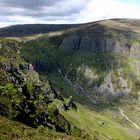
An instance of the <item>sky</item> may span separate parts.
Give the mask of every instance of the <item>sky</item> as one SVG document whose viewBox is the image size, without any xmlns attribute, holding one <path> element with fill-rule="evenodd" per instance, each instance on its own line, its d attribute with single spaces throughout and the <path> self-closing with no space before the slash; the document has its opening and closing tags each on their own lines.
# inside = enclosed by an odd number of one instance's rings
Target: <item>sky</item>
<svg viewBox="0 0 140 140">
<path fill-rule="evenodd" d="M 55 24 L 66 24 L 83 23 L 95 21 L 104 19 L 117 18 L 133 18 L 140 19 L 140 0 L 0 0 L 0 27 L 2 27 L 17 24 L 32 24 L 36 23 Z"/>
</svg>

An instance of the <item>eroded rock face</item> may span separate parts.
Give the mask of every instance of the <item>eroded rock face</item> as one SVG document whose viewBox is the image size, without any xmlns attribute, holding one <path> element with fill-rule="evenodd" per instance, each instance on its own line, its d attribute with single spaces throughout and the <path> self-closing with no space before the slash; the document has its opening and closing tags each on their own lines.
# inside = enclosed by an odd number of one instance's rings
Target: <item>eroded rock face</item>
<svg viewBox="0 0 140 140">
<path fill-rule="evenodd" d="M 50 47 L 57 50 L 50 52 L 52 53 L 48 52 L 48 56 L 52 57 L 51 61 L 57 61 L 57 67 L 51 62 L 52 65 L 48 65 L 41 60 L 35 61 L 34 65 L 39 71 L 46 70 L 48 66 L 52 73 L 61 70 L 60 75 L 68 78 L 68 83 L 70 83 L 70 86 L 74 86 L 77 87 L 76 91 L 81 92 L 85 91 L 85 93 L 90 94 L 91 98 L 96 98 L 98 99 L 103 97 L 107 103 L 109 98 L 117 97 L 130 96 L 135 96 L 138 92 L 139 86 L 140 60 L 140 37 L 139 32 L 134 31 L 129 24 L 130 29 L 126 28 L 126 24 L 125 26 L 112 22 L 114 23 L 109 24 L 103 21 L 103 24 L 97 23 L 93 24 L 93 23 L 85 25 L 77 29 L 72 29 L 74 30 L 67 31 L 60 35 L 47 38 L 44 42 L 49 42 Z M 55 55 L 56 52 L 59 55 Z M 49 55 L 49 53 L 54 55 Z M 120 73 L 117 71 L 120 70 Z M 56 67 L 53 69 L 51 68 Z"/>
<path fill-rule="evenodd" d="M 37 70 L 44 71 L 44 72 L 48 70 L 48 68 L 46 64 L 38 60 L 39 61 L 34 61 L 33 64 L 36 69 Z"/>
<path fill-rule="evenodd" d="M 136 61 L 134 62 L 138 70 L 140 71 L 140 44 L 138 43 L 137 43 L 132 46 L 131 47 L 130 52 L 130 56 Z"/>
<path fill-rule="evenodd" d="M 132 77 L 131 72 L 129 73 L 127 72 L 128 75 L 125 75 L 125 71 L 116 67 L 116 70 L 110 70 L 110 72 L 106 72 L 106 73 L 101 81 L 101 74 L 97 72 L 96 68 L 95 68 L 91 66 L 89 67 L 88 65 L 84 64 L 82 64 L 77 70 L 77 78 L 76 85 L 80 84 L 80 86 L 79 87 L 83 89 L 84 94 L 86 94 L 96 103 L 112 103 L 117 102 L 121 99 L 132 98 L 137 98 L 139 94 L 139 86 L 138 88 L 139 79 L 135 74 Z M 81 92 L 82 92 L 82 90 L 78 91 Z M 136 83 L 137 81 L 138 83 Z"/>
<path fill-rule="evenodd" d="M 116 39 L 108 38 L 98 38 L 86 36 L 82 36 L 82 37 L 80 36 L 72 35 L 70 36 L 69 36 L 63 39 L 62 42 L 59 47 L 60 49 L 67 53 L 80 52 L 86 52 L 99 53 L 106 52 L 110 53 L 108 52 L 123 53 L 121 52 L 125 53 L 128 53 L 130 48 L 129 45 L 126 44 L 126 42 L 120 42 Z"/>
<path fill-rule="evenodd" d="M 55 62 L 50 61 L 47 63 L 41 60 L 36 60 L 32 62 L 33 65 L 36 71 L 45 72 L 51 72 L 55 70 L 56 66 Z"/>
<path fill-rule="evenodd" d="M 116 97 L 121 98 L 125 96 L 128 96 L 130 93 L 132 89 L 130 89 L 132 88 L 128 86 L 127 82 L 128 81 L 122 78 L 124 77 L 120 77 L 116 78 L 119 80 L 115 82 L 117 83 L 113 83 L 113 78 L 111 73 L 109 73 L 104 79 L 103 83 L 98 87 L 97 92 L 100 93 L 104 94 L 105 93 L 109 93 L 112 98 L 112 101 L 114 96 L 114 98 Z"/>
<path fill-rule="evenodd" d="M 66 52 L 71 53 L 79 49 L 80 37 L 73 35 L 71 36 L 70 36 L 66 38 L 64 38 L 64 39 L 59 47 L 61 49 Z"/>
</svg>

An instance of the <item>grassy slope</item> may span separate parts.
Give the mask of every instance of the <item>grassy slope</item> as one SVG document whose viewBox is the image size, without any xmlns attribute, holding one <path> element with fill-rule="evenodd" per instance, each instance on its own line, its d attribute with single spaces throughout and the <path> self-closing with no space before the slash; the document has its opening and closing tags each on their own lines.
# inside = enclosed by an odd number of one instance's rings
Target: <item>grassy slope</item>
<svg viewBox="0 0 140 140">
<path fill-rule="evenodd" d="M 79 96 L 79 94 L 75 92 L 74 88 L 62 80 L 62 79 L 58 74 L 54 73 L 52 74 L 48 74 L 48 78 L 49 78 L 51 82 L 52 80 L 52 83 L 57 90 L 58 91 L 66 98 L 69 98 L 71 96 L 75 97 L 73 98 L 77 100 L 75 101 L 78 102 L 82 104 L 83 104 L 87 103 L 86 104 L 90 105 L 90 103 L 88 104 L 89 100 L 83 96 Z"/>
<path fill-rule="evenodd" d="M 108 139 L 113 140 L 123 140 L 125 139 L 130 140 L 134 140 L 136 136 L 135 130 L 133 126 L 130 124 L 123 118 L 119 115 L 118 117 L 118 114 L 121 114 L 118 111 L 112 110 L 112 114 L 108 109 L 103 110 L 95 108 L 92 110 L 91 110 L 87 107 L 80 104 L 78 104 L 78 111 L 76 112 L 73 110 L 66 112 L 61 111 L 62 114 L 69 120 L 74 124 L 80 128 L 81 128 L 86 131 L 90 135 L 90 139 L 93 139 L 98 138 L 102 140 Z M 88 104 L 86 99 L 79 98 L 75 92 L 72 87 L 62 81 L 61 80 L 60 78 L 55 75 L 51 75 L 51 79 L 55 80 L 55 83 L 56 81 L 58 85 L 57 86 L 58 90 L 60 90 L 62 85 L 64 91 L 60 91 L 66 97 L 72 95 L 74 99 L 78 102 Z M 102 105 L 103 109 L 107 107 Z M 103 121 L 105 125 L 101 126 Z M 59 86 L 60 88 L 60 89 L 58 88 Z M 82 99 L 82 102 L 80 100 Z"/>
<path fill-rule="evenodd" d="M 91 138 L 92 139 L 110 140 L 123 140 L 125 139 L 130 140 L 134 140 L 134 138 L 126 132 L 124 131 L 123 127 L 113 119 L 108 115 L 106 113 L 93 111 L 89 110 L 86 108 L 82 106 L 81 105 L 77 112 L 73 111 L 72 110 L 67 113 L 62 112 L 63 115 L 81 128 L 87 131 Z M 104 123 L 104 125 L 101 124 Z"/>
<path fill-rule="evenodd" d="M 117 115 L 121 113 L 117 111 L 114 115 L 114 117 L 112 117 L 112 114 L 106 111 L 103 114 L 103 111 L 99 112 L 99 113 L 95 111 L 91 111 L 86 108 L 82 106 L 79 107 L 81 108 L 77 111 L 79 112 L 69 111 L 68 113 L 64 113 L 62 112 L 65 116 L 75 124 L 87 131 L 92 138 L 98 138 L 102 140 L 107 139 L 122 140 L 126 139 L 131 140 L 136 139 L 133 137 L 138 137 L 137 133 L 134 132 L 138 130 L 134 130 L 134 126 L 133 126 L 127 122 L 124 118 L 117 118 Z M 67 97 L 72 95 L 76 100 L 77 102 L 88 104 L 88 99 L 84 98 L 83 100 L 81 95 L 79 98 L 78 96 L 74 91 L 71 86 L 70 86 L 64 82 L 62 80 L 60 77 L 53 73 L 53 74 L 47 76 L 49 76 L 51 80 L 55 81 L 56 86 L 58 90 L 60 90 L 63 86 L 63 91 L 60 91 L 62 93 Z M 129 77 L 129 73 L 130 75 L 133 71 L 134 72 L 133 66 L 128 70 L 127 68 L 131 65 L 132 65 L 131 61 L 131 59 L 129 65 L 125 67 L 126 64 L 128 64 L 128 62 L 126 58 L 125 61 L 122 62 L 123 67 L 122 68 L 125 75 Z M 105 122 L 105 126 L 101 127 L 100 124 L 101 121 Z M 135 113 L 130 114 L 133 116 L 135 116 L 136 111 Z M 103 105 L 100 107 L 105 108 L 107 107 Z M 129 107 L 128 111 L 129 113 L 131 109 Z M 132 117 L 135 123 L 135 118 Z M 120 115 L 118 117 L 122 117 Z M 114 111 L 112 111 L 113 113 L 115 112 Z M 78 59 L 77 57 L 76 61 Z M 80 59 L 81 61 L 83 60 L 81 59 Z M 137 114 L 139 114 L 138 111 Z"/>
<path fill-rule="evenodd" d="M 12 75 L 15 79 L 14 74 L 19 77 L 18 72 L 21 74 L 19 78 L 24 78 L 24 76 L 28 75 L 29 80 L 35 80 L 37 78 L 38 82 L 38 74 L 34 71 L 32 69 L 30 72 L 32 71 L 31 75 L 28 74 L 29 72 L 28 70 L 27 70 L 23 72 L 20 68 L 16 74 L 16 66 L 18 66 L 22 64 L 27 64 L 29 65 L 25 60 L 20 57 L 19 53 L 17 53 L 14 48 L 13 50 L 13 45 L 9 45 L 8 43 L 14 43 L 12 42 L 8 42 L 8 40 L 5 40 L 5 46 L 2 46 L 1 51 L 2 56 L 1 56 L 0 60 L 1 64 L 1 69 L 0 74 L 1 72 L 0 83 L 0 106 L 1 110 L 0 111 L 0 115 L 4 115 L 10 118 L 17 120 L 17 115 L 19 110 L 16 108 L 20 107 L 22 111 L 22 107 L 19 105 L 23 103 L 25 99 L 31 103 L 32 102 L 33 103 L 33 107 L 35 108 L 35 112 L 34 115 L 38 115 L 42 108 L 36 108 L 39 107 L 40 106 L 42 98 L 45 95 L 42 95 L 43 91 L 38 90 L 36 91 L 38 96 L 36 101 L 30 100 L 28 97 L 28 99 L 24 96 L 22 92 L 18 92 L 17 89 L 21 88 L 22 90 L 22 84 L 23 84 L 27 85 L 31 93 L 33 94 L 34 90 L 33 82 L 31 81 L 30 82 L 30 84 L 26 83 L 26 81 L 21 81 L 23 82 L 16 84 L 18 85 L 10 84 L 10 80 L 6 80 Z M 51 137 L 55 137 L 55 135 L 54 131 L 50 132 L 51 135 L 45 130 L 40 133 L 40 130 L 36 129 L 30 129 L 25 132 L 22 137 L 22 129 L 18 128 L 23 126 L 22 125 L 22 124 L 12 122 L 7 119 L 7 123 L 6 124 L 4 120 L 1 116 L 0 120 L 3 124 L 0 124 L 0 135 L 2 140 L 4 139 L 4 138 L 9 140 L 11 137 L 15 137 L 12 135 L 19 135 L 15 133 L 19 133 L 20 136 L 14 136 L 17 137 L 21 137 L 26 138 L 26 132 L 28 137 L 29 134 L 29 139 L 40 139 L 45 139 L 44 137 L 50 137 L 47 139 L 51 139 Z M 45 104 L 44 107 L 45 109 L 41 112 L 46 113 L 53 115 L 48 118 L 53 121 L 53 126 L 55 123 L 56 119 L 53 118 L 53 117 L 59 118 L 59 121 L 57 121 L 57 126 L 60 122 L 62 125 L 64 124 L 60 121 L 63 121 L 63 117 L 60 116 L 58 117 L 56 112 L 54 116 L 54 114 L 50 114 L 53 110 L 52 106 L 49 103 L 48 108 L 48 110 L 45 110 L 47 104 Z M 7 64 L 11 65 L 10 70 L 14 73 L 13 75 L 7 72 L 5 68 L 3 66 L 4 64 L 9 65 Z M 51 94 L 51 89 L 49 89 L 50 85 L 45 83 L 46 89 L 48 86 L 49 91 L 47 89 L 47 93 L 49 97 L 49 93 Z M 32 136 L 30 137 L 30 133 L 34 133 L 34 132 L 38 131 L 35 138 Z M 25 114 L 22 114 L 23 118 L 26 121 L 30 120 L 28 117 L 27 119 Z M 60 136 L 62 135 L 58 133 L 55 134 L 59 136 L 57 137 L 62 137 Z M 41 133 L 44 133 L 43 138 L 41 138 Z M 32 118 L 31 122 L 35 121 Z M 49 110 L 52 111 L 48 113 Z M 37 107 L 35 107 L 35 106 L 36 103 Z M 14 44 L 15 46 L 18 44 Z M 23 93 L 27 93 L 27 90 L 26 92 Z M 15 58 L 13 59 L 10 58 Z M 73 131 L 75 130 L 74 128 Z M 66 134 L 61 134 L 64 135 Z"/>
<path fill-rule="evenodd" d="M 19 122 L 13 121 L 8 119 L 4 117 L 1 117 L 0 115 L 0 140 L 54 140 L 67 139 L 71 138 L 71 140 L 75 140 L 77 138 L 74 138 L 65 134 L 59 133 L 41 126 L 38 128 L 33 128 L 25 125 Z"/>
<path fill-rule="evenodd" d="M 115 120 L 105 112 L 106 113 L 100 112 L 92 111 L 87 108 L 83 106 L 79 105 L 78 111 L 71 110 L 67 112 L 61 111 L 61 115 L 62 113 L 67 119 L 80 128 L 86 131 L 89 135 L 89 140 L 94 140 L 98 138 L 98 139 L 105 140 L 125 140 L 123 139 L 131 140 L 135 140 L 131 135 L 126 132 L 125 133 L 125 128 L 124 128 Z M 13 139 L 13 140 L 17 139 L 22 140 L 27 140 L 32 139 L 36 140 L 40 139 L 45 140 L 51 140 L 66 139 L 71 138 L 71 140 L 77 139 L 76 140 L 81 139 L 79 138 L 74 138 L 61 133 L 56 133 L 55 131 L 42 127 L 40 127 L 36 129 L 29 127 L 21 123 L 9 120 L 3 117 L 0 117 L 0 139 L 5 140 Z M 104 123 L 104 125 L 101 124 Z"/>
</svg>

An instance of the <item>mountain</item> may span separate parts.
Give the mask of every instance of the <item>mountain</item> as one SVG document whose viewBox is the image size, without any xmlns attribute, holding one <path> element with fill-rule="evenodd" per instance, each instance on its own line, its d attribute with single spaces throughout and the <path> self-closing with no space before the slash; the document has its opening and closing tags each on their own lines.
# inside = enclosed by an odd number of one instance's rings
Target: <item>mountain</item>
<svg viewBox="0 0 140 140">
<path fill-rule="evenodd" d="M 45 129 L 49 127 L 57 132 L 52 137 L 58 134 L 57 138 L 61 137 L 58 131 L 63 134 L 70 135 L 71 139 L 93 139 L 110 140 L 117 139 L 122 140 L 126 139 L 131 140 L 140 138 L 140 122 L 139 118 L 140 94 L 140 20 L 124 19 L 109 19 L 85 24 L 75 25 L 50 25 L 48 30 L 43 29 L 36 25 L 16 26 L 5 28 L 0 30 L 0 34 L 2 34 L 1 43 L 1 88 L 0 105 L 2 117 L 7 117 L 13 120 L 20 121 L 25 124 L 32 127 L 36 127 L 37 131 L 43 124 L 43 133 L 47 133 Z M 23 114 L 26 114 L 26 122 L 22 118 Z M 46 118 L 40 119 L 44 114 Z M 11 111 L 7 111 L 8 108 L 13 110 Z M 11 116 L 15 113 L 15 117 Z M 3 132 L 1 136 L 5 136 Z M 51 101 L 46 103 L 46 100 Z M 37 36 L 39 32 L 41 35 Z M 44 103 L 42 108 L 42 101 Z M 29 140 L 31 138 L 28 134 Z M 72 102 L 71 106 L 68 105 Z M 18 31 L 14 30 L 18 28 Z"/>
<path fill-rule="evenodd" d="M 70 24 L 61 25 L 53 24 L 26 24 L 22 25 L 15 25 L 7 27 L 1 28 L 0 29 L 0 37 L 13 37 L 20 36 L 24 36 L 28 35 L 26 36 L 32 35 L 46 33 L 54 31 L 65 30 L 71 28 L 73 28 L 78 26 L 80 25 Z"/>
<path fill-rule="evenodd" d="M 55 73 L 59 75 L 81 93 L 94 101 L 95 104 L 102 103 L 109 103 L 114 104 L 114 102 L 118 102 L 119 100 L 127 98 L 128 100 L 132 100 L 138 98 L 140 93 L 139 87 L 140 79 L 140 46 L 139 48 L 140 40 L 140 33 L 139 20 L 133 21 L 118 19 L 119 20 L 108 20 L 91 23 L 72 29 L 66 31 L 59 35 L 50 36 L 50 37 L 43 36 L 39 38 L 35 41 L 30 41 L 26 42 L 22 50 L 24 56 L 33 64 L 37 71 L 44 72 L 48 72 L 53 75 Z"/>
</svg>

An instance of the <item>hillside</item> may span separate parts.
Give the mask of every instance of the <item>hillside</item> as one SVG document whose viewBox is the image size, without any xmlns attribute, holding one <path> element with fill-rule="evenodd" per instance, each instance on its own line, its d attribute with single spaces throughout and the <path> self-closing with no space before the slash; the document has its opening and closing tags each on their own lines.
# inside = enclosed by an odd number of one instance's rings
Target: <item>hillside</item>
<svg viewBox="0 0 140 140">
<path fill-rule="evenodd" d="M 40 34 L 51 32 L 56 31 L 64 30 L 79 26 L 80 25 L 68 24 L 61 25 L 57 24 L 26 24 L 24 25 L 15 25 L 7 27 L 1 28 L 0 29 L 0 37 L 13 37 L 26 36 Z"/>
<path fill-rule="evenodd" d="M 48 128 L 53 129 L 59 132 L 64 132 L 67 134 L 75 135 L 80 136 L 82 131 L 70 123 L 65 119 L 63 115 L 60 114 L 58 109 L 56 105 L 61 102 L 62 106 L 62 110 L 64 105 L 68 108 L 71 107 L 66 105 L 66 103 L 64 99 L 53 87 L 46 76 L 39 76 L 39 74 L 34 70 L 33 65 L 29 63 L 20 55 L 20 51 L 21 47 L 19 43 L 15 41 L 9 40 L 1 40 L 0 45 L 1 45 L 0 52 L 1 56 L 0 57 L 1 64 L 0 65 L 0 76 L 1 74 L 0 81 L 0 115 L 4 116 L 10 119 L 21 122 L 29 126 L 36 128 L 41 125 Z"/>
<path fill-rule="evenodd" d="M 94 103 L 111 103 L 113 104 L 123 98 L 129 100 L 135 99 L 139 97 L 139 93 L 140 69 L 140 59 L 139 55 L 140 51 L 139 43 L 140 45 L 139 36 L 140 38 L 139 29 L 140 27 L 134 22 L 130 22 L 129 27 L 127 26 L 128 22 L 121 20 L 106 20 L 108 21 L 103 21 L 92 23 L 87 24 L 75 29 L 68 30 L 60 35 L 48 37 L 46 35 L 39 38 L 35 41 L 29 41 L 25 43 L 25 47 L 23 47 L 22 52 L 25 58 L 29 60 L 33 64 L 37 71 L 44 72 L 48 72 L 49 75 L 54 75 L 55 72 L 59 76 L 69 84 L 70 84 L 77 90 L 84 95 L 89 95 L 90 98 L 94 100 Z"/>
<path fill-rule="evenodd" d="M 135 140 L 140 138 L 140 118 L 139 120 L 140 104 L 140 20 L 124 19 L 111 19 L 79 25 L 65 26 L 67 25 L 50 25 L 49 29 L 45 30 L 42 28 L 33 28 L 37 25 L 26 25 L 28 30 L 26 30 L 25 26 L 15 26 L 1 29 L 0 31 L 4 36 L 1 40 L 1 76 L 0 83 L 1 88 L 0 105 L 2 118 L 0 120 L 5 120 L 7 116 L 10 122 L 13 120 L 19 121 L 31 127 L 30 133 L 34 132 L 32 127 L 36 126 L 37 134 L 40 138 L 40 127 L 42 127 L 43 139 L 46 133 L 46 128 L 51 132 L 50 128 L 58 132 L 54 132 L 50 137 L 54 137 L 63 139 L 72 138 L 70 139 L 111 140 Z M 26 113 L 23 102 L 29 102 L 35 110 L 30 114 Z M 26 114 L 28 122 L 21 120 L 22 113 Z M 1 137 L 8 136 L 8 134 L 3 134 L 4 130 L 0 128 Z M 18 106 L 23 104 L 22 110 L 16 110 Z M 17 132 L 17 128 L 22 124 L 18 123 L 14 128 Z M 8 37 L 15 37 L 16 40 L 6 39 Z M 45 113 L 45 119 L 40 119 L 43 113 Z M 42 109 L 42 102 L 46 101 L 47 99 L 49 101 L 44 104 Z M 69 107 L 69 103 L 72 99 L 73 105 Z M 12 112 L 4 110 L 8 107 Z M 19 130 L 18 135 L 24 137 Z M 32 138 L 28 133 L 27 135 L 28 139 Z M 11 116 L 15 113 L 16 117 Z M 24 39 L 30 36 L 30 39 Z M 34 120 L 40 120 L 38 123 Z M 10 132 L 10 138 L 13 136 Z M 31 33 L 28 29 L 32 29 Z M 2 30 L 7 34 L 3 34 Z M 25 32 L 21 33 L 22 29 Z M 15 30 L 19 27 L 18 31 Z M 12 96 L 12 102 L 10 100 Z M 4 114 L 7 112 L 10 114 Z M 13 93 L 11 94 L 11 89 Z"/>
</svg>

